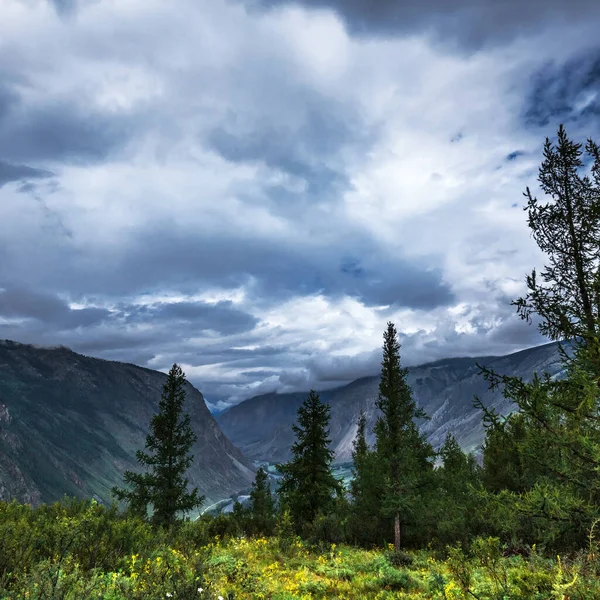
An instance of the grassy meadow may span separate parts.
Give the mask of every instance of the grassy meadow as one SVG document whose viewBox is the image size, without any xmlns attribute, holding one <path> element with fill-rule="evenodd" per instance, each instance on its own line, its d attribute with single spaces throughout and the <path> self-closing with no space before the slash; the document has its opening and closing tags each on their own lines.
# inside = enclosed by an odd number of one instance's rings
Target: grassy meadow
<svg viewBox="0 0 600 600">
<path fill-rule="evenodd" d="M 345 545 L 325 544 L 311 546 L 295 537 L 248 538 L 231 535 L 232 520 L 230 516 L 204 517 L 194 522 L 188 521 L 169 531 L 157 531 L 140 519 L 120 515 L 114 510 L 89 502 L 70 500 L 37 508 L 15 503 L 0 503 L 0 598 L 14 600 L 156 600 L 168 598 L 214 600 L 254 598 L 278 600 L 330 598 L 363 599 L 462 599 L 499 600 L 527 598 L 571 600 L 600 598 L 600 583 L 595 543 L 592 535 L 588 551 L 568 556 L 544 557 L 534 548 L 506 548 L 495 538 L 476 538 L 468 548 L 452 548 L 396 553 L 390 548 L 362 549 Z"/>
</svg>

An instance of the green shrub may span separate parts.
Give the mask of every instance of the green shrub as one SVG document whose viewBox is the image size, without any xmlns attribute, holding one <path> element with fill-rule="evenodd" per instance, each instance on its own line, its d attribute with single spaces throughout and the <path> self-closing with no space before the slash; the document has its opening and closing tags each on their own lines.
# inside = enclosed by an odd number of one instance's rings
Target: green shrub
<svg viewBox="0 0 600 600">
<path fill-rule="evenodd" d="M 381 588 L 393 591 L 409 591 L 415 587 L 415 583 L 408 572 L 403 570 L 399 570 L 390 566 L 385 566 L 380 572 L 376 580 L 377 585 Z"/>
<path fill-rule="evenodd" d="M 413 564 L 414 560 L 412 555 L 404 551 L 391 550 L 386 553 L 385 556 L 390 565 L 396 567 L 407 567 Z"/>
</svg>

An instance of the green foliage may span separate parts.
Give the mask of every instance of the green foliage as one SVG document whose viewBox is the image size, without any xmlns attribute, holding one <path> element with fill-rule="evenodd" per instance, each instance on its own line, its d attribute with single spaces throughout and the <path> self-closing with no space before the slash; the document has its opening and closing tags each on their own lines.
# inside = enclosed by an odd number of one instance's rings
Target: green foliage
<svg viewBox="0 0 600 600">
<path fill-rule="evenodd" d="M 192 463 L 194 457 L 188 453 L 197 439 L 191 428 L 189 415 L 183 413 L 183 405 L 185 398 L 185 375 L 178 365 L 174 364 L 168 375 L 159 404 L 158 413 L 151 419 L 151 431 L 146 440 L 146 452 L 140 450 L 136 454 L 139 464 L 149 470 L 143 473 L 125 472 L 124 480 L 132 489 L 113 489 L 114 495 L 120 500 L 126 500 L 131 513 L 145 518 L 149 503 L 153 509 L 152 522 L 160 527 L 170 527 L 176 522 L 178 513 L 185 513 L 201 505 L 205 499 L 199 495 L 197 489 L 187 492 L 188 482 L 184 475 Z"/>
<path fill-rule="evenodd" d="M 0 532 L 5 542 L 10 539 L 9 532 L 20 533 L 10 548 L 0 547 L 3 563 L 0 597 L 12 600 L 138 600 L 243 598 L 318 598 L 443 600 L 525 598 L 536 600 L 552 600 L 567 597 L 592 600 L 600 596 L 600 582 L 597 576 L 597 546 L 592 532 L 585 552 L 571 558 L 545 558 L 532 549 L 526 555 L 516 554 L 497 538 L 475 538 L 466 551 L 458 547 L 450 548 L 446 559 L 425 551 L 397 553 L 380 549 L 364 550 L 336 544 L 309 545 L 294 536 L 291 519 L 280 518 L 279 532 L 287 538 L 264 538 L 214 537 L 215 524 L 233 520 L 233 516 L 207 517 L 169 529 L 152 530 L 148 523 L 138 517 L 124 515 L 90 502 L 64 500 L 60 503 L 35 509 L 14 503 L 0 503 Z M 89 552 L 89 535 L 98 536 L 99 552 L 92 558 Z"/>
<path fill-rule="evenodd" d="M 208 520 L 208 530 L 209 538 L 218 538 L 222 539 L 239 536 L 242 532 L 240 528 L 239 517 L 235 519 L 233 515 L 220 514 Z"/>
<path fill-rule="evenodd" d="M 386 558 L 390 564 L 395 567 L 407 567 L 412 565 L 414 561 L 413 556 L 409 553 L 405 551 L 399 551 L 393 550 L 386 553 Z"/>
<path fill-rule="evenodd" d="M 60 558 L 69 554 L 75 557 L 79 565 L 86 571 L 95 568 L 108 569 L 117 567 L 121 552 L 144 546 L 149 542 L 152 532 L 147 524 L 135 518 L 117 518 L 115 507 L 107 508 L 93 501 L 89 502 L 73 499 L 66 499 L 62 502 L 33 509 L 26 505 L 0 503 L 1 536 L 0 553 L 1 572 L 4 577 L 9 572 L 45 558 Z"/>
<path fill-rule="evenodd" d="M 350 483 L 350 489 L 351 501 L 348 528 L 348 539 L 365 547 L 382 541 L 386 535 L 390 536 L 390 519 L 383 514 L 382 504 L 385 486 L 385 482 L 378 462 L 376 453 L 368 447 L 366 440 L 366 417 L 362 412 L 357 423 L 357 433 L 353 446 L 353 478 Z"/>
<path fill-rule="evenodd" d="M 346 542 L 349 538 L 349 502 L 342 496 L 338 496 L 335 500 L 335 502 L 327 513 L 322 512 L 318 513 L 314 520 L 308 525 L 304 533 L 304 537 L 308 542 L 316 544 L 338 544 Z"/>
<path fill-rule="evenodd" d="M 342 486 L 332 473 L 333 452 L 329 447 L 330 441 L 328 428 L 330 417 L 330 407 L 322 402 L 316 392 L 311 390 L 308 397 L 298 410 L 297 423 L 292 426 L 297 439 L 292 446 L 292 458 L 288 463 L 276 466 L 282 476 L 279 492 L 280 505 L 288 509 L 298 533 L 302 532 L 307 526 L 313 522 L 319 513 L 327 513 L 333 508 L 336 494 L 342 493 Z"/>
<path fill-rule="evenodd" d="M 275 506 L 270 487 L 267 472 L 261 467 L 257 471 L 250 495 L 250 502 L 251 506 L 250 511 L 249 532 L 253 535 L 273 535 L 275 526 Z"/>
<path fill-rule="evenodd" d="M 436 469 L 437 497 L 436 515 L 434 535 L 438 545 L 443 546 L 459 542 L 466 543 L 482 531 L 483 526 L 481 522 L 481 470 L 473 455 L 466 455 L 462 450 L 453 436 L 448 432 L 445 442 L 437 454 L 442 459 L 442 465 Z"/>
<path fill-rule="evenodd" d="M 279 541 L 279 545 L 282 550 L 285 551 L 291 547 L 296 538 L 294 528 L 294 524 L 289 509 L 285 508 L 279 514 L 276 526 L 276 534 Z"/>
<path fill-rule="evenodd" d="M 528 429 L 525 424 L 523 414 L 514 413 L 503 421 L 498 421 L 488 428 L 483 448 L 483 466 L 482 479 L 486 489 L 495 492 L 506 490 L 517 492 L 521 492 L 528 488 L 528 479 L 532 474 L 532 464 L 525 465 L 526 456 L 522 449 L 526 444 Z"/>
<path fill-rule="evenodd" d="M 543 283 L 539 283 L 535 269 L 527 279 L 528 294 L 514 302 L 521 317 L 528 321 L 533 313 L 540 316 L 539 331 L 553 340 L 581 339 L 587 341 L 600 333 L 600 260 L 598 253 L 600 246 L 600 152 L 597 144 L 589 139 L 585 150 L 591 161 L 591 176 L 581 176 L 583 147 L 571 141 L 561 124 L 555 146 L 547 137 L 544 147 L 544 160 L 540 166 L 538 181 L 543 192 L 551 198 L 546 204 L 540 203 L 527 188 L 525 195 L 527 199 L 528 223 L 535 241 L 549 259 L 541 275 Z"/>
<path fill-rule="evenodd" d="M 382 368 L 377 407 L 382 413 L 375 426 L 376 440 L 375 454 L 380 477 L 384 484 L 381 504 L 384 516 L 391 516 L 395 519 L 394 530 L 394 542 L 397 550 L 400 549 L 402 532 L 409 528 L 409 535 L 416 536 L 421 526 L 419 517 L 428 489 L 433 483 L 433 466 L 432 459 L 435 455 L 433 449 L 419 429 L 415 421 L 420 418 L 426 418 L 425 413 L 417 407 L 406 380 L 407 370 L 400 367 L 400 346 L 394 324 L 389 322 L 384 337 Z"/>
<path fill-rule="evenodd" d="M 521 317 L 528 320 L 538 315 L 540 332 L 555 340 L 565 340 L 570 343 L 560 349 L 567 376 L 559 380 L 536 374 L 528 384 L 519 378 L 503 376 L 484 368 L 480 369 L 493 388 L 502 388 L 505 397 L 516 405 L 516 413 L 505 421 L 477 401 L 475 405 L 483 410 L 485 423 L 488 429 L 484 452 L 484 483 L 489 492 L 510 505 L 514 511 L 508 519 L 513 535 L 531 543 L 541 543 L 549 550 L 582 548 L 591 523 L 600 515 L 600 481 L 596 475 L 600 466 L 600 238 L 600 154 L 596 144 L 589 139 L 586 150 L 592 161 L 590 176 L 580 174 L 583 166 L 581 145 L 570 141 L 561 125 L 556 145 L 546 140 L 539 178 L 541 188 L 551 199 L 543 205 L 526 189 L 529 223 L 533 237 L 548 259 L 539 282 L 535 270 L 527 279 L 528 294 L 514 302 Z M 491 500 L 501 511 L 507 512 L 501 504 Z"/>
<path fill-rule="evenodd" d="M 358 506 L 364 504 L 364 497 L 367 492 L 368 482 L 364 480 L 367 474 L 366 463 L 369 457 L 370 450 L 366 440 L 366 416 L 362 409 L 357 422 L 357 433 L 353 445 L 352 459 L 353 461 L 353 478 L 350 484 L 350 490 L 354 503 Z"/>
</svg>

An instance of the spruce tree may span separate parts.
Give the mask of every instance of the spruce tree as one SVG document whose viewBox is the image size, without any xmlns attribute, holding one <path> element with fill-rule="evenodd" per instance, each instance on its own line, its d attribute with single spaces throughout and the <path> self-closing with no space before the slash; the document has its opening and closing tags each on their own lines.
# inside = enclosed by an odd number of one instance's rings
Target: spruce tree
<svg viewBox="0 0 600 600">
<path fill-rule="evenodd" d="M 383 529 L 381 519 L 381 499 L 383 495 L 382 479 L 378 468 L 376 455 L 369 447 L 366 440 L 366 430 L 367 424 L 365 412 L 361 411 L 357 423 L 357 432 L 353 445 L 352 457 L 353 461 L 353 477 L 350 483 L 351 504 L 350 509 L 350 527 L 352 538 L 356 543 L 366 546 L 380 542 Z"/>
<path fill-rule="evenodd" d="M 250 495 L 250 515 L 253 533 L 261 535 L 272 535 L 275 527 L 275 508 L 267 472 L 261 467 L 257 471 Z"/>
<path fill-rule="evenodd" d="M 189 453 L 197 438 L 191 427 L 189 415 L 182 412 L 185 398 L 185 376 L 179 365 L 175 364 L 170 370 L 159 402 L 158 413 L 152 418 L 145 446 L 146 451 L 138 450 L 136 456 L 139 464 L 148 470 L 142 473 L 126 471 L 123 478 L 129 489 L 113 488 L 113 494 L 120 500 L 125 500 L 133 512 L 145 516 L 149 504 L 152 509 L 152 523 L 158 526 L 167 527 L 176 522 L 178 513 L 185 513 L 201 505 L 205 498 L 198 495 L 197 488 L 188 493 L 188 479 L 184 477 L 194 458 Z"/>
<path fill-rule="evenodd" d="M 442 545 L 454 544 L 459 540 L 466 544 L 477 534 L 478 493 L 480 489 L 480 474 L 481 470 L 472 454 L 465 454 L 452 434 L 448 433 L 444 443 L 437 453 L 443 464 L 436 471 L 438 482 L 439 498 L 437 524 L 437 536 Z"/>
<path fill-rule="evenodd" d="M 277 465 L 277 469 L 282 475 L 279 491 L 280 503 L 284 510 L 288 509 L 298 532 L 305 530 L 307 525 L 313 523 L 318 514 L 327 514 L 334 505 L 335 495 L 342 492 L 342 484 L 332 473 L 333 452 L 329 447 L 330 442 L 329 435 L 330 407 L 321 401 L 318 394 L 312 389 L 307 398 L 298 410 L 297 421 L 292 428 L 297 438 L 292 447 L 292 459 L 284 464 Z"/>
<path fill-rule="evenodd" d="M 385 485 L 382 501 L 384 512 L 394 517 L 394 544 L 396 551 L 401 549 L 402 526 L 417 520 L 418 504 L 422 505 L 425 488 L 430 481 L 430 477 L 433 467 L 431 460 L 436 454 L 419 429 L 414 420 L 428 418 L 423 410 L 417 407 L 406 379 L 407 370 L 400 367 L 400 346 L 394 324 L 389 322 L 384 334 L 383 355 L 379 394 L 376 406 L 382 413 L 375 426 L 377 459 L 381 467 Z"/>
</svg>

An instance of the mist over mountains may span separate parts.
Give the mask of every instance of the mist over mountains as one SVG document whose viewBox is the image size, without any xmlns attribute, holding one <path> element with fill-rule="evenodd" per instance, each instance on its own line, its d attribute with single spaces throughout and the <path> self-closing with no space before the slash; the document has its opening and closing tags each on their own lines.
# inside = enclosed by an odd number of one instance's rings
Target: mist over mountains
<svg viewBox="0 0 600 600">
<path fill-rule="evenodd" d="M 477 363 L 492 368 L 502 374 L 519 376 L 529 381 L 535 372 L 547 372 L 553 376 L 560 375 L 562 368 L 557 343 L 551 343 L 504 356 L 447 359 L 409 368 L 408 381 L 418 405 L 424 408 L 430 419 L 420 425 L 435 448 L 440 447 L 448 431 L 453 433 L 464 450 L 477 452 L 485 436 L 481 412 L 473 407 L 473 399 L 476 394 L 484 403 L 503 415 L 509 413 L 513 405 L 504 398 L 500 390 L 492 391 L 478 369 Z M 254 397 L 230 408 L 215 417 L 227 437 L 250 458 L 275 462 L 288 460 L 294 438 L 291 426 L 295 419 L 297 410 L 309 392 L 284 394 L 271 393 Z M 375 405 L 378 395 L 379 376 L 360 378 L 346 386 L 321 392 L 321 398 L 331 405 L 330 433 L 337 463 L 351 461 L 352 443 L 356 434 L 356 424 L 360 411 L 364 410 L 367 416 L 367 441 L 374 442 L 373 430 L 378 412 Z"/>
</svg>

